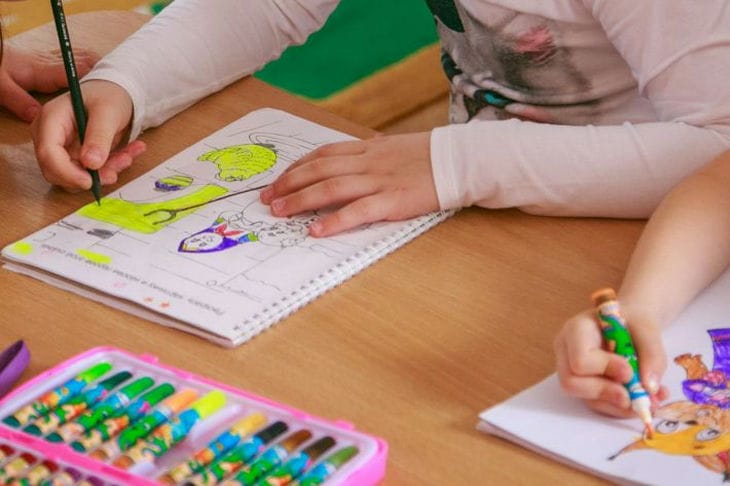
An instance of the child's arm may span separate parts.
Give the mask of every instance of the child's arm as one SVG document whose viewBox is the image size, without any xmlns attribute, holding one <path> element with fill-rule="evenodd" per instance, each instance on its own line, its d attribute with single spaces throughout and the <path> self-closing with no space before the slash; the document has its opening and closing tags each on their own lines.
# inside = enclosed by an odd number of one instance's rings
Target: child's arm
<svg viewBox="0 0 730 486">
<path fill-rule="evenodd" d="M 84 148 L 76 147 L 75 122 L 68 97 L 59 97 L 44 107 L 33 131 L 37 157 L 43 174 L 51 182 L 73 190 L 90 186 L 90 180 L 83 168 L 98 169 L 104 184 L 114 183 L 117 172 L 127 167 L 139 149 L 132 147 L 123 148 L 121 158 L 109 153 L 116 144 L 127 139 L 135 139 L 144 128 L 157 125 L 204 97 L 255 71 L 267 62 L 279 56 L 288 45 L 305 42 L 307 36 L 322 25 L 340 0 L 214 0 L 175 0 L 172 4 L 98 63 L 90 74 L 83 79 L 81 86 L 89 114 Z"/>
<path fill-rule="evenodd" d="M 661 338 L 661 330 L 705 287 L 730 265 L 730 154 L 730 150 L 681 183 L 664 199 L 646 227 L 632 256 L 619 295 L 639 356 L 643 383 L 650 389 L 656 390 L 666 367 L 666 357 Z M 558 373 L 563 387 L 567 393 L 583 399 L 595 410 L 617 416 L 630 416 L 628 397 L 621 384 L 631 375 L 627 363 L 602 349 L 600 332 L 592 310 L 583 312 L 568 321 L 555 340 Z M 665 397 L 665 391 L 659 391 L 659 399 Z"/>
<path fill-rule="evenodd" d="M 582 104 L 587 113 L 561 121 L 540 123 L 518 120 L 479 120 L 435 129 L 426 143 L 413 137 L 391 140 L 389 151 L 383 150 L 385 143 L 365 142 L 353 153 L 331 148 L 341 156 L 310 159 L 295 178 L 291 172 L 278 181 L 263 202 L 279 201 L 283 208 L 273 213 L 282 216 L 335 204 L 351 203 L 331 217 L 319 221 L 326 228 L 312 234 L 325 235 L 379 219 L 394 219 L 434 206 L 444 209 L 475 205 L 491 208 L 518 207 L 530 213 L 561 216 L 649 217 L 663 196 L 677 183 L 730 146 L 730 29 L 730 11 L 725 0 L 706 0 L 699 9 L 691 3 L 656 0 L 583 0 L 586 9 L 604 32 L 596 30 L 594 35 L 606 35 L 636 78 L 636 86 L 625 86 L 626 104 L 613 119 L 594 119 L 590 103 Z M 396 165 L 404 155 L 417 172 L 400 170 Z M 424 178 L 431 178 L 426 189 L 415 191 L 412 182 Z M 412 153 L 423 153 L 426 148 L 429 155 L 411 164 Z M 437 204 L 423 198 L 435 188 Z M 589 87 L 593 82 L 589 72 L 583 74 Z M 596 100 L 595 111 L 599 113 L 605 108 Z M 402 211 L 404 201 L 412 211 Z M 417 144 L 417 152 L 408 151 Z"/>
</svg>

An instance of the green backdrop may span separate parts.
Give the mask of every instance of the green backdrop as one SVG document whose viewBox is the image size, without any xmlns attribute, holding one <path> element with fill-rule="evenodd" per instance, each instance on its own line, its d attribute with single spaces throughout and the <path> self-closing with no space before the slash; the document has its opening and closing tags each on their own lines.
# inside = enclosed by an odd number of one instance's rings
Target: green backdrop
<svg viewBox="0 0 730 486">
<path fill-rule="evenodd" d="M 279 59 L 270 63 L 256 74 L 258 78 L 293 93 L 315 100 L 323 99 L 354 84 L 371 74 L 401 60 L 420 49 L 437 41 L 434 22 L 424 0 L 342 0 L 321 30 L 311 35 L 305 44 L 288 48 Z"/>
</svg>

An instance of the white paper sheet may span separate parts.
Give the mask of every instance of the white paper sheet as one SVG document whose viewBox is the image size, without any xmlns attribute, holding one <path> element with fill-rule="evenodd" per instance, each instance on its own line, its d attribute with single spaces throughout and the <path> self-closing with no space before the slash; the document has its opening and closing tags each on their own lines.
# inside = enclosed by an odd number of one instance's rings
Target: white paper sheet
<svg viewBox="0 0 730 486">
<path fill-rule="evenodd" d="M 604 417 L 589 410 L 579 401 L 565 395 L 554 375 L 505 402 L 482 412 L 478 429 L 501 436 L 553 458 L 618 482 L 669 485 L 723 484 L 730 457 L 730 392 L 727 381 L 730 377 L 730 270 L 698 297 L 663 334 L 670 363 L 663 382 L 670 388 L 671 396 L 654 415 L 656 431 L 654 442 L 641 439 L 642 425 L 638 419 L 621 420 Z M 681 361 L 690 362 L 691 382 L 686 370 L 674 359 L 688 353 L 699 357 L 686 356 Z M 708 330 L 715 330 L 716 343 L 714 347 Z M 687 394 L 683 393 L 683 384 L 691 389 Z M 707 373 L 699 367 L 701 361 L 707 369 Z M 631 449 L 626 448 L 637 441 L 638 445 Z"/>
</svg>

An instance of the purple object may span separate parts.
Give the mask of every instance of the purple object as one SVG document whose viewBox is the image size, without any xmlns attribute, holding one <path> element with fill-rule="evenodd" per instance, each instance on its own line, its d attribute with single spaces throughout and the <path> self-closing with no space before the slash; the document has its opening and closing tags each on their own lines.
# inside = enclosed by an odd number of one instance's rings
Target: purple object
<svg viewBox="0 0 730 486">
<path fill-rule="evenodd" d="M 29 363 L 30 355 L 28 348 L 22 340 L 19 340 L 3 351 L 0 355 L 0 398 L 6 393 L 19 378 Z"/>
</svg>

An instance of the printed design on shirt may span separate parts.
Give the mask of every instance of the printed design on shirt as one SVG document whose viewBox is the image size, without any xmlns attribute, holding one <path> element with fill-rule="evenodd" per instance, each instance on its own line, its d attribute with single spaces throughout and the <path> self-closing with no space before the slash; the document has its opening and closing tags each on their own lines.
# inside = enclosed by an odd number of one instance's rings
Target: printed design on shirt
<svg viewBox="0 0 730 486">
<path fill-rule="evenodd" d="M 228 182 L 242 181 L 269 170 L 276 162 L 277 156 L 272 144 L 243 144 L 235 145 L 209 151 L 199 156 L 197 160 L 205 162 L 211 162 L 215 164 L 218 170 L 217 179 Z"/>
<path fill-rule="evenodd" d="M 686 377 L 682 383 L 682 391 L 686 399 L 667 404 L 657 409 L 654 414 L 655 422 L 655 432 L 652 438 L 645 436 L 631 443 L 608 460 L 612 460 L 631 451 L 650 450 L 666 454 L 692 457 L 698 463 L 711 471 L 721 474 L 723 482 L 730 480 L 730 388 L 728 388 L 730 376 L 730 329 L 715 329 L 707 331 L 712 341 L 714 360 L 712 369 L 707 368 L 700 355 L 687 353 L 675 357 L 674 362 L 685 370 Z"/>
<path fill-rule="evenodd" d="M 454 0 L 426 0 L 427 5 L 434 17 L 450 29 L 457 32 L 464 32 L 464 27 L 455 4 Z"/>
<path fill-rule="evenodd" d="M 258 243 L 269 246 L 284 248 L 300 244 L 307 238 L 309 225 L 318 218 L 316 213 L 298 215 L 284 220 L 277 218 L 266 221 L 260 220 L 248 220 L 245 209 L 241 211 L 227 211 L 220 214 L 209 227 L 183 239 L 179 244 L 178 251 L 184 253 L 207 253 L 224 251 L 248 243 Z"/>
<path fill-rule="evenodd" d="M 556 21 L 539 16 L 496 5 L 479 5 L 479 19 L 458 2 L 448 2 L 463 25 L 463 32 L 437 24 L 442 47 L 442 67 L 451 84 L 452 96 L 451 122 L 467 122 L 478 114 L 485 119 L 519 118 L 531 121 L 557 123 L 554 112 L 580 104 L 584 109 L 593 110 L 594 100 L 582 99 L 592 86 L 584 75 L 578 71 L 572 59 L 572 50 L 561 42 L 563 27 Z"/>
</svg>

